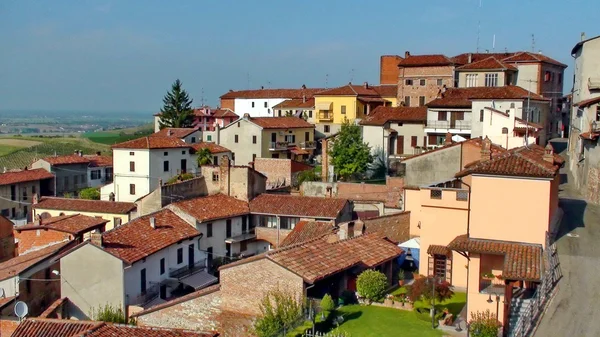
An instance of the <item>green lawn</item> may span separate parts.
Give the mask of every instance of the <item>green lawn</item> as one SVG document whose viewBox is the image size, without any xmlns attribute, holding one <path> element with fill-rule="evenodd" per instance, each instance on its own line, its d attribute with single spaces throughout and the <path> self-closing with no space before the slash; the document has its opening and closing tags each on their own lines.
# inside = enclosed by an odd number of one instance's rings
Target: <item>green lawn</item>
<svg viewBox="0 0 600 337">
<path fill-rule="evenodd" d="M 455 292 L 454 296 L 451 299 L 435 304 L 436 310 L 437 312 L 441 312 L 444 308 L 448 308 L 448 309 L 456 318 L 466 303 L 466 293 L 462 292 Z M 422 301 L 416 301 L 414 304 L 415 308 L 429 308 L 430 306 L 429 304 Z"/>
<path fill-rule="evenodd" d="M 103 144 L 111 145 L 122 142 L 146 136 L 152 133 L 154 131 L 151 129 L 143 129 L 137 130 L 136 128 L 136 132 L 132 132 L 120 130 L 116 131 L 103 131 L 86 133 L 81 136 L 88 139 L 93 142 Z"/>
</svg>

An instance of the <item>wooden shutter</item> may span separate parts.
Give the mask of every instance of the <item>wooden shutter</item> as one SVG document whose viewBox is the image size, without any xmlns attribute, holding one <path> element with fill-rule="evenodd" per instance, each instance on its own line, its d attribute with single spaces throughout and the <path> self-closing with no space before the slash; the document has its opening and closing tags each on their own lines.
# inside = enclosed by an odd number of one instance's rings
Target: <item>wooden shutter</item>
<svg viewBox="0 0 600 337">
<path fill-rule="evenodd" d="M 457 117 L 454 119 L 458 120 L 462 120 L 460 121 L 464 120 L 464 112 L 455 112 L 456 116 Z"/>
<path fill-rule="evenodd" d="M 403 154 L 404 152 L 404 136 L 400 135 L 398 136 L 397 137 L 397 144 L 396 153 L 399 154 Z"/>
<path fill-rule="evenodd" d="M 411 147 L 417 147 L 417 136 L 411 136 Z"/>
<path fill-rule="evenodd" d="M 423 146 L 424 148 L 427 147 L 427 136 L 424 136 L 423 139 Z"/>
<path fill-rule="evenodd" d="M 429 135 L 428 138 L 429 136 L 428 143 L 430 145 L 437 145 L 437 136 L 435 135 Z"/>
</svg>

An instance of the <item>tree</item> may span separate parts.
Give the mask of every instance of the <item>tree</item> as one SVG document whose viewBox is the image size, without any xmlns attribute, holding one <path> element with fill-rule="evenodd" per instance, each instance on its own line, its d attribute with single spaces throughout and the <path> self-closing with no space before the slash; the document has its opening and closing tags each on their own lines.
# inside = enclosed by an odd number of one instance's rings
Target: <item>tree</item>
<svg viewBox="0 0 600 337">
<path fill-rule="evenodd" d="M 161 109 L 161 114 L 159 122 L 159 125 L 161 129 L 165 127 L 174 127 L 178 128 L 183 127 L 192 127 L 193 121 L 193 113 L 192 104 L 193 100 L 189 98 L 188 94 L 182 87 L 182 82 L 178 78 L 173 84 L 171 90 L 163 97 L 163 106 Z"/>
<path fill-rule="evenodd" d="M 208 148 L 203 148 L 198 151 L 197 156 L 197 162 L 198 166 L 212 164 L 212 154 Z"/>
<path fill-rule="evenodd" d="M 89 187 L 90 188 L 86 188 L 79 191 L 79 198 L 83 199 L 94 200 L 100 200 L 100 192 L 97 188 Z"/>
<path fill-rule="evenodd" d="M 262 315 L 255 321 L 253 329 L 255 334 L 259 337 L 267 337 L 276 336 L 284 330 L 288 330 L 293 327 L 296 322 L 302 317 L 303 308 L 300 303 L 292 294 L 278 290 L 274 290 L 266 294 L 263 298 L 259 306 Z"/>
<path fill-rule="evenodd" d="M 364 270 L 358 277 L 356 282 L 357 290 L 360 295 L 365 298 L 371 302 L 375 301 L 376 303 L 384 299 L 385 292 L 388 287 L 388 280 L 385 274 L 378 271 L 372 270 Z"/>
<path fill-rule="evenodd" d="M 372 163 L 369 166 L 369 179 L 385 179 L 387 172 L 387 160 L 384 149 L 380 147 L 377 147 L 374 152 L 373 159 Z"/>
<path fill-rule="evenodd" d="M 479 311 L 471 313 L 471 320 L 469 321 L 469 325 L 470 335 L 474 337 L 496 337 L 498 334 L 498 330 L 501 326 L 500 322 L 498 322 L 494 316 L 488 308 L 485 312 Z"/>
<path fill-rule="evenodd" d="M 330 152 L 331 162 L 334 168 L 336 174 L 346 179 L 352 175 L 365 172 L 372 161 L 372 157 L 370 152 L 370 148 L 367 144 L 363 143 L 360 126 L 350 122 L 346 119 L 342 125 L 339 133 L 335 139 Z"/>
<path fill-rule="evenodd" d="M 432 304 L 433 297 L 432 291 L 434 281 L 435 283 L 435 300 L 439 303 L 451 298 L 454 294 L 452 287 L 448 281 L 437 281 L 432 277 L 420 277 L 415 279 L 408 289 L 408 296 L 411 302 L 414 302 L 421 299 L 427 303 Z"/>
<path fill-rule="evenodd" d="M 335 306 L 334 302 L 332 298 L 329 294 L 326 294 L 322 299 L 320 303 L 321 310 L 324 312 L 328 313 L 332 312 L 335 308 Z"/>
</svg>

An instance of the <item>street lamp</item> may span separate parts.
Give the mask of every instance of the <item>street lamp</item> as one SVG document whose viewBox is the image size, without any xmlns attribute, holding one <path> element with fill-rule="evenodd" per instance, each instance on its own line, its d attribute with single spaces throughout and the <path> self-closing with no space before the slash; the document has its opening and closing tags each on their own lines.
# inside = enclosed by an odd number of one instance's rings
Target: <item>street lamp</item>
<svg viewBox="0 0 600 337">
<path fill-rule="evenodd" d="M 496 311 L 496 321 L 498 321 L 499 312 L 499 308 L 500 298 L 499 294 L 495 294 L 496 296 L 495 298 L 497 306 Z M 492 302 L 493 304 L 494 300 L 492 300 L 491 294 L 489 294 L 489 298 L 486 301 L 491 304 Z"/>
</svg>

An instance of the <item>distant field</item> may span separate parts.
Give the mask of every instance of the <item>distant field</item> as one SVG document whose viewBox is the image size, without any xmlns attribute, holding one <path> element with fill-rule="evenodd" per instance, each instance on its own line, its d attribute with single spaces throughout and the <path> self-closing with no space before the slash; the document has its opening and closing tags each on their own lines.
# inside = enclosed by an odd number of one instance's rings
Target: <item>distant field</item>
<svg viewBox="0 0 600 337">
<path fill-rule="evenodd" d="M 5 146 L 3 145 L 18 147 L 29 147 L 41 144 L 42 142 L 38 141 L 23 139 L 14 137 L 16 138 L 0 138 L 0 146 Z"/>
<path fill-rule="evenodd" d="M 145 125 L 141 127 L 118 130 L 110 131 L 103 131 L 86 133 L 81 136 L 88 139 L 92 142 L 103 144 L 110 145 L 138 138 L 149 135 L 153 132 L 152 126 Z"/>
</svg>

